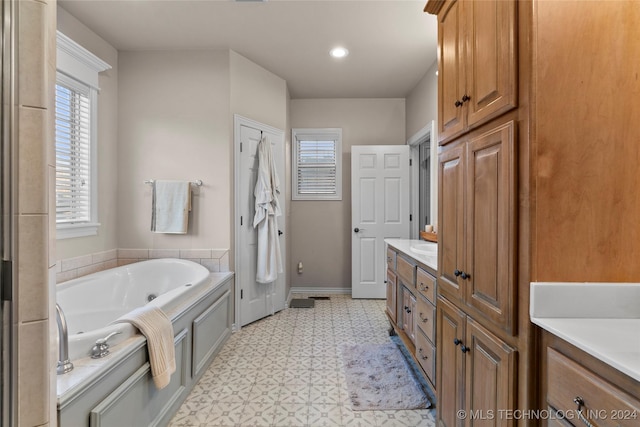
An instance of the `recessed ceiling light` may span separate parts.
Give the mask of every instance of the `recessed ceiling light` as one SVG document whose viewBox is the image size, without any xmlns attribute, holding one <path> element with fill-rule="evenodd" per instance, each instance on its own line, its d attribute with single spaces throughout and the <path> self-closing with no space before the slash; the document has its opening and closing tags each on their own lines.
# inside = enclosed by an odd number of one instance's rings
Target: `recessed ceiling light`
<svg viewBox="0 0 640 427">
<path fill-rule="evenodd" d="M 342 47 L 336 47 L 330 50 L 330 55 L 335 58 L 342 58 L 346 57 L 349 53 L 349 52 L 346 48 Z"/>
</svg>

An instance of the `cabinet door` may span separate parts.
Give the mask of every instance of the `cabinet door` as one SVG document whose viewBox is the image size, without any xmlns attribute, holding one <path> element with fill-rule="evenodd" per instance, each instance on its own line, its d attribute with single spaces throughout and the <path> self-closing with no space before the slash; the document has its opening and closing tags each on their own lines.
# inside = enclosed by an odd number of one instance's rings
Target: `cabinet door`
<svg viewBox="0 0 640 427">
<path fill-rule="evenodd" d="M 411 340 L 413 342 L 415 342 L 415 336 L 414 332 L 415 326 L 414 313 L 416 304 L 416 300 L 414 296 L 403 286 L 403 314 L 402 312 L 403 320 L 403 328 L 406 334 Z"/>
<path fill-rule="evenodd" d="M 439 141 L 444 141 L 461 132 L 465 127 L 463 110 L 464 110 L 461 99 L 464 92 L 465 79 L 464 74 L 464 32 L 463 3 L 467 3 L 460 0 L 452 0 L 444 5 L 438 17 L 438 58 L 439 62 L 438 73 L 438 95 Z"/>
<path fill-rule="evenodd" d="M 516 392 L 516 352 L 472 319 L 467 317 L 465 345 L 470 349 L 465 353 L 466 363 L 466 410 L 470 413 L 495 414 L 495 420 L 491 421 L 491 425 L 500 426 L 514 426 L 516 422 L 513 418 L 499 416 L 501 410 L 514 408 Z M 471 427 L 475 422 L 470 417 L 466 421 L 466 426 Z"/>
<path fill-rule="evenodd" d="M 387 276 L 386 299 L 386 303 L 387 311 L 390 317 L 394 323 L 398 323 L 397 314 L 397 279 L 395 274 L 391 270 L 387 270 Z"/>
<path fill-rule="evenodd" d="M 438 193 L 439 205 L 438 272 L 439 278 L 438 282 L 439 290 L 446 293 L 451 297 L 462 300 L 462 293 L 460 285 L 462 281 L 456 273 L 464 268 L 463 262 L 464 252 L 463 228 L 464 224 L 464 153 L 461 145 L 441 152 L 439 159 L 439 183 L 440 187 Z"/>
<path fill-rule="evenodd" d="M 456 416 L 458 410 L 465 409 L 464 402 L 464 355 L 458 342 L 465 339 L 465 314 L 444 298 L 439 295 L 437 306 L 437 329 L 436 362 L 437 420 L 438 427 L 463 427 L 464 420 Z"/>
<path fill-rule="evenodd" d="M 482 311 L 487 317 L 507 331 L 512 331 L 514 325 L 515 299 L 515 213 L 515 148 L 514 140 L 515 126 L 513 122 L 509 122 L 467 142 L 466 165 L 467 194 L 466 205 L 466 255 L 464 287 L 466 303 Z"/>
<path fill-rule="evenodd" d="M 483 1 L 465 2 L 464 7 L 466 34 L 466 58 L 465 63 L 467 80 L 466 87 L 468 99 L 465 103 L 467 118 L 467 125 L 470 127 L 479 125 L 517 106 L 516 62 L 517 58 L 516 43 L 516 0 L 484 0 Z"/>
<path fill-rule="evenodd" d="M 411 341 L 415 343 L 416 337 L 415 333 L 416 331 L 416 317 L 417 301 L 415 296 L 412 293 L 409 298 L 409 310 L 408 312 L 409 316 L 409 320 L 408 320 L 410 328 L 408 334 L 411 340 Z"/>
</svg>

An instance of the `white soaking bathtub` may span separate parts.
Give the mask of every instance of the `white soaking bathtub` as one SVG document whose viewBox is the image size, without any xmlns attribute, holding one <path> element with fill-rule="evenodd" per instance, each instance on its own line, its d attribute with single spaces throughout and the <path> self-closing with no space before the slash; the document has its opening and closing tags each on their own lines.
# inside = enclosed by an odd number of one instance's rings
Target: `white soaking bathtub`
<svg viewBox="0 0 640 427">
<path fill-rule="evenodd" d="M 176 259 L 154 259 L 103 271 L 66 282 L 58 286 L 56 299 L 66 318 L 69 337 L 69 358 L 73 360 L 90 356 L 91 350 L 97 340 L 117 331 L 121 333 L 110 338 L 108 342 L 110 346 L 117 345 L 138 332 L 131 324 L 110 324 L 115 320 L 136 308 L 148 303 L 160 307 L 168 315 L 183 302 L 209 282 L 209 271 L 201 265 L 191 261 Z"/>
<path fill-rule="evenodd" d="M 159 259 L 135 263 L 96 273 L 57 285 L 57 300 L 67 320 L 69 336 L 69 357 L 74 365 L 73 371 L 57 376 L 57 390 L 58 424 L 67 427 L 120 427 L 124 425 L 147 426 L 166 425 L 230 336 L 232 329 L 234 276 L 232 272 L 211 273 L 204 267 L 191 261 L 175 259 Z M 168 386 L 161 390 L 156 390 L 152 380 L 145 337 L 129 323 L 110 324 L 117 318 L 146 303 L 160 307 L 172 321 L 177 368 Z M 122 332 L 108 340 L 110 353 L 103 358 L 93 359 L 89 357 L 96 340 L 107 336 L 115 331 Z"/>
</svg>

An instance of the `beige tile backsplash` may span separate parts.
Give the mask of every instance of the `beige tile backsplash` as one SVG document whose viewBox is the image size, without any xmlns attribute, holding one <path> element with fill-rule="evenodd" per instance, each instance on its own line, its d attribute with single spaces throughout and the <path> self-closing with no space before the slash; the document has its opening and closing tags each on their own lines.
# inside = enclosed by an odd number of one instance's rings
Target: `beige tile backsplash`
<svg viewBox="0 0 640 427">
<path fill-rule="evenodd" d="M 59 260 L 56 267 L 56 282 L 60 283 L 97 272 L 116 267 L 150 259 L 167 258 L 177 258 L 189 260 L 201 264 L 212 272 L 229 271 L 228 250 L 224 249 L 191 249 L 187 250 L 173 249 L 113 249 L 107 251 L 95 253 L 67 259 Z"/>
</svg>

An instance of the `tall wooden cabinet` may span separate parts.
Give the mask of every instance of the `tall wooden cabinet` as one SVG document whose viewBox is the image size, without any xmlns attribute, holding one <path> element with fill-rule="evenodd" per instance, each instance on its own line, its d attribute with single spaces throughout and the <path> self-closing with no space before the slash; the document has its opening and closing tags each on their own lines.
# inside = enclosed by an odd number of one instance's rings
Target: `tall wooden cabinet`
<svg viewBox="0 0 640 427">
<path fill-rule="evenodd" d="M 439 159 L 439 183 L 440 228 L 439 267 L 440 291 L 461 304 L 474 307 L 506 331 L 512 332 L 514 324 L 515 273 L 514 269 L 515 251 L 515 122 L 508 121 L 476 136 L 462 139 L 455 147 L 444 149 Z"/>
<path fill-rule="evenodd" d="M 460 410 L 486 417 L 493 413 L 497 418 L 500 410 L 515 409 L 517 376 L 516 359 L 517 351 L 453 304 L 443 297 L 439 295 L 437 320 L 439 341 L 437 346 L 439 363 L 436 371 L 438 398 L 438 426 L 455 426 L 464 424 L 464 417 L 459 416 Z M 501 425 L 515 425 L 513 420 L 503 419 Z"/>
<path fill-rule="evenodd" d="M 440 174 L 437 356 L 438 362 L 438 426 L 475 425 L 455 418 L 455 410 L 486 409 L 546 409 L 548 396 L 539 394 L 545 373 L 543 349 L 537 347 L 541 332 L 528 321 L 530 282 L 640 282 L 640 205 L 635 190 L 640 179 L 638 142 L 640 138 L 640 77 L 640 3 L 636 1 L 611 1 L 607 2 L 520 0 L 429 0 L 425 10 L 438 16 Z M 515 400 L 506 403 L 496 394 L 486 393 L 482 402 L 468 400 L 477 393 L 467 370 L 478 352 L 485 357 L 492 352 L 496 355 L 480 363 L 493 368 L 493 378 L 485 381 L 487 387 L 499 378 L 515 389 Z M 499 420 L 495 423 L 537 426 L 547 424 L 539 419 Z M 474 344 L 468 344 L 471 329 L 476 340 L 492 344 L 474 353 Z M 464 342 L 466 353 L 451 341 L 456 338 Z M 629 380 L 617 383 L 629 393 Z"/>
<path fill-rule="evenodd" d="M 467 130 L 474 128 L 503 113 L 516 107 L 517 94 L 516 77 L 517 68 L 516 45 L 516 2 L 511 0 L 493 0 L 473 1 L 453 0 L 445 3 L 438 14 L 439 30 L 438 34 L 439 82 L 438 104 L 439 124 L 439 138 L 441 142 L 447 141 Z"/>
<path fill-rule="evenodd" d="M 438 15 L 439 53 L 438 110 L 440 152 L 438 177 L 439 213 L 437 324 L 437 418 L 439 427 L 470 426 L 475 422 L 459 416 L 461 410 L 478 414 L 498 414 L 500 410 L 536 408 L 533 371 L 527 371 L 526 366 L 530 363 L 533 338 L 528 320 L 528 296 L 518 291 L 528 279 L 528 269 L 519 269 L 517 254 L 527 241 L 527 234 L 518 235 L 519 226 L 524 224 L 526 216 L 518 217 L 519 193 L 529 197 L 518 181 L 519 165 L 528 158 L 528 151 L 520 148 L 529 141 L 520 137 L 527 129 L 527 121 L 521 118 L 518 100 L 519 85 L 518 74 L 518 3 L 514 0 L 447 0 L 428 3 L 427 8 Z M 536 421 L 496 419 L 494 425 L 525 425 Z"/>
</svg>

